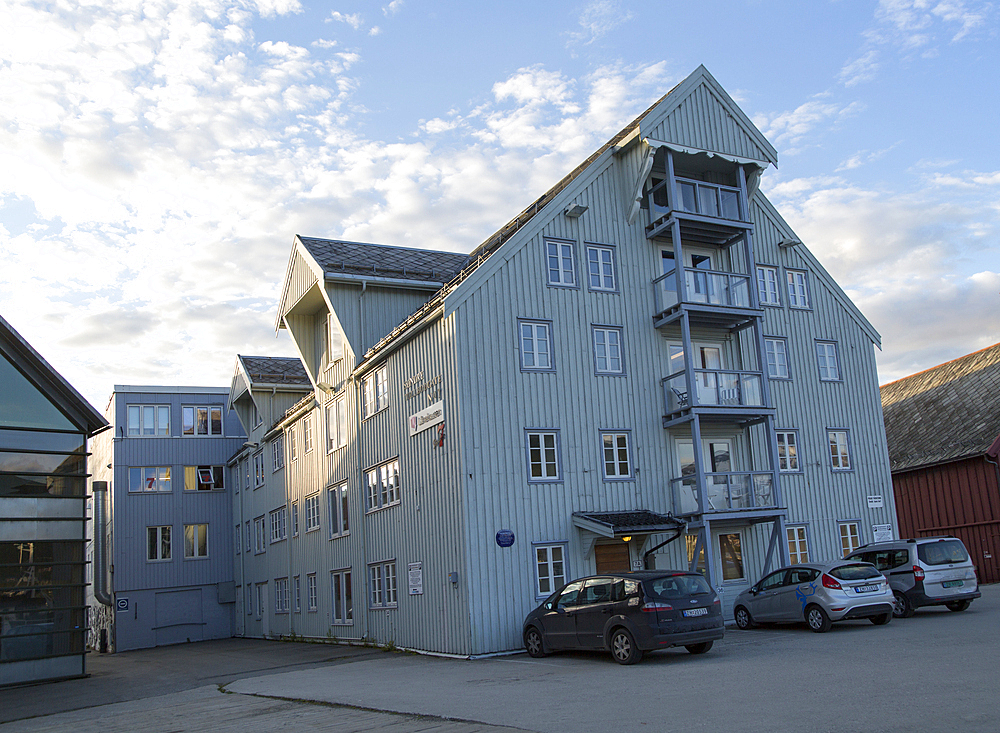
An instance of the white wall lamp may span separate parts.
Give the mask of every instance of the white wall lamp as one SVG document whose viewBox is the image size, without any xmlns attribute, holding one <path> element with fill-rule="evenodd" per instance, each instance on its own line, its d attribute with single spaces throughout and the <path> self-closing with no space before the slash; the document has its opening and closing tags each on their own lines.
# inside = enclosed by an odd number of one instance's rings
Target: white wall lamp
<svg viewBox="0 0 1000 733">
<path fill-rule="evenodd" d="M 575 204 L 564 209 L 564 215 L 568 218 L 577 219 L 590 208 L 580 204 Z"/>
<path fill-rule="evenodd" d="M 316 383 L 317 388 L 326 393 L 330 393 L 334 391 L 334 386 L 326 382 L 321 381 Z"/>
<path fill-rule="evenodd" d="M 777 243 L 780 248 L 788 248 L 796 246 L 802 243 L 800 240 L 794 239 L 789 237 L 785 237 Z"/>
</svg>

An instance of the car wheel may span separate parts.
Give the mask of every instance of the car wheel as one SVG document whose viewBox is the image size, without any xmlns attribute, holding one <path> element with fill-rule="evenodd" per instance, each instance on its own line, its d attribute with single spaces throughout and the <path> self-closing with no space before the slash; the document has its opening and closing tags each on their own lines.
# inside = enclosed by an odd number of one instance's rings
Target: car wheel
<svg viewBox="0 0 1000 733">
<path fill-rule="evenodd" d="M 611 652 L 615 660 L 619 663 L 625 665 L 629 665 L 637 663 L 642 658 L 642 651 L 636 646 L 634 638 L 630 632 L 626 629 L 619 627 L 612 632 L 610 643 Z"/>
<path fill-rule="evenodd" d="M 971 601 L 966 599 L 967 600 L 956 601 L 950 602 L 945 605 L 951 611 L 956 612 L 960 612 L 964 611 L 971 605 Z"/>
<path fill-rule="evenodd" d="M 807 607 L 805 611 L 805 618 L 808 625 L 811 630 L 818 633 L 826 632 L 831 628 L 832 624 L 827 614 L 822 608 L 814 604 Z"/>
<path fill-rule="evenodd" d="M 907 597 L 903 592 L 896 590 L 894 593 L 894 602 L 893 615 L 897 618 L 909 618 L 915 613 L 915 609 Z"/>
<path fill-rule="evenodd" d="M 689 653 L 697 655 L 698 654 L 703 654 L 709 651 L 713 645 L 713 641 L 709 641 L 701 643 L 684 646 Z"/>
<path fill-rule="evenodd" d="M 529 627 L 524 634 L 524 645 L 527 652 L 532 658 L 538 658 L 546 656 L 543 640 L 540 633 L 535 627 Z"/>
<path fill-rule="evenodd" d="M 753 620 L 748 610 L 742 606 L 737 606 L 734 612 L 735 621 L 737 626 L 740 630 L 749 630 L 753 625 Z"/>
<path fill-rule="evenodd" d="M 892 620 L 894 614 L 892 612 L 888 612 L 877 616 L 870 617 L 870 621 L 875 625 L 884 625 L 888 623 Z"/>
</svg>

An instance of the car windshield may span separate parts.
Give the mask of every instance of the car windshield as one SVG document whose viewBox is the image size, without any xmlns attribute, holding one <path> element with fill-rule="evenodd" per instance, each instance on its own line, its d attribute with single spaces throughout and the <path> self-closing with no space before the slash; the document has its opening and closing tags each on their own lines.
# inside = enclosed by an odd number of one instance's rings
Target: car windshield
<svg viewBox="0 0 1000 733">
<path fill-rule="evenodd" d="M 648 594 L 656 598 L 667 599 L 676 599 L 694 595 L 711 594 L 711 589 L 702 575 L 678 575 L 659 578 L 644 582 Z"/>
<path fill-rule="evenodd" d="M 846 581 L 866 579 L 880 577 L 881 573 L 872 565 L 859 563 L 840 566 L 829 571 L 829 575 L 837 579 Z"/>
<path fill-rule="evenodd" d="M 927 565 L 939 565 L 966 562 L 969 558 L 964 546 L 960 540 L 955 539 L 927 543 L 918 545 L 917 552 L 919 559 Z"/>
</svg>

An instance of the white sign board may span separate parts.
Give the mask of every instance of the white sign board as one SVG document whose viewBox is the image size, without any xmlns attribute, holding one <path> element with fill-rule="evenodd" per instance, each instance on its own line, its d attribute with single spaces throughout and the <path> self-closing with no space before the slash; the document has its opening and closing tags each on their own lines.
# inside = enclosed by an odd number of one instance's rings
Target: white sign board
<svg viewBox="0 0 1000 733">
<path fill-rule="evenodd" d="M 868 509 L 884 508 L 883 499 L 882 495 L 868 495 L 867 499 Z"/>
<path fill-rule="evenodd" d="M 409 595 L 423 595 L 422 584 L 422 562 L 408 563 L 408 579 Z"/>
<path fill-rule="evenodd" d="M 438 424 L 444 422 L 443 401 L 438 401 L 408 418 L 409 436 L 412 437 Z"/>
<path fill-rule="evenodd" d="M 892 526 L 889 524 L 884 524 L 880 525 L 872 525 L 873 535 L 873 542 L 879 542 L 889 541 L 893 540 L 893 535 Z"/>
</svg>

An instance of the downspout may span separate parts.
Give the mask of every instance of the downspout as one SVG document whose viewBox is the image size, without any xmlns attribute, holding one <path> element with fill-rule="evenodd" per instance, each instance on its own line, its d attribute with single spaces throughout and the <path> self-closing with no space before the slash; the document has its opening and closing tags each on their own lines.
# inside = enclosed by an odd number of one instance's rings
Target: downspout
<svg viewBox="0 0 1000 733">
<path fill-rule="evenodd" d="M 676 529 L 676 533 L 672 536 L 644 553 L 643 554 L 643 567 L 648 570 L 653 568 L 650 567 L 650 559 L 653 553 L 659 549 L 676 540 L 685 532 L 687 521 L 674 518 L 673 519 L 680 524 Z"/>
<path fill-rule="evenodd" d="M 364 345 L 364 327 L 363 300 L 368 284 L 367 280 L 361 280 L 361 290 L 359 294 L 359 336 L 358 341 L 360 347 L 357 352 L 359 354 L 364 354 L 365 350 Z"/>
<path fill-rule="evenodd" d="M 94 556 L 93 569 L 94 581 L 93 588 L 95 599 L 104 606 L 112 606 L 113 602 L 108 588 L 107 535 L 107 501 L 108 483 L 104 481 L 93 481 L 92 485 L 94 501 Z"/>
</svg>

